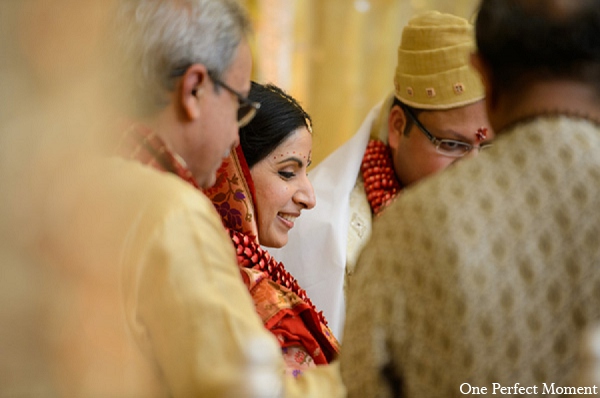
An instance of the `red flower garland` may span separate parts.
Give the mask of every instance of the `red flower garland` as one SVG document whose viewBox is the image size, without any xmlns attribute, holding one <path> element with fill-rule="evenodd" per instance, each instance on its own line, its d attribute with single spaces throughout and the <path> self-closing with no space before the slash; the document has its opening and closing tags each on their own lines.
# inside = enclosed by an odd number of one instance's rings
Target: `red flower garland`
<svg viewBox="0 0 600 398">
<path fill-rule="evenodd" d="M 375 215 L 379 214 L 386 206 L 390 204 L 399 193 L 401 189 L 401 187 L 394 170 L 390 150 L 386 144 L 378 140 L 370 140 L 367 146 L 361 165 L 361 170 L 364 182 L 366 195 L 372 210 Z"/>
<path fill-rule="evenodd" d="M 322 312 L 317 312 L 316 308 L 307 295 L 305 290 L 301 289 L 298 283 L 293 276 L 286 271 L 283 264 L 275 260 L 268 252 L 264 250 L 253 240 L 249 236 L 231 229 L 227 229 L 235 246 L 238 264 L 242 267 L 250 268 L 266 272 L 269 276 L 271 280 L 288 289 L 300 297 L 306 303 L 312 307 L 321 322 L 327 326 L 327 322 Z"/>
</svg>

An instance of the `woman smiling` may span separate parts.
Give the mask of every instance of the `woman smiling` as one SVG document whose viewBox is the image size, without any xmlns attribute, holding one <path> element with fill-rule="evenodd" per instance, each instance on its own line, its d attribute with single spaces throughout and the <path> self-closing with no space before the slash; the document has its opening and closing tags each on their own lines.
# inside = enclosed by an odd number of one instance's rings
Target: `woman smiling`
<svg viewBox="0 0 600 398">
<path fill-rule="evenodd" d="M 279 340 L 289 372 L 297 376 L 305 369 L 332 362 L 339 350 L 339 344 L 327 326 L 327 322 L 282 264 L 273 259 L 261 246 L 280 248 L 288 242 L 288 233 L 303 210 L 313 208 L 316 202 L 312 186 L 307 177 L 307 169 L 311 161 L 312 139 L 312 125 L 310 117 L 294 99 L 276 86 L 253 83 L 249 96 L 249 100 L 260 103 L 260 108 L 252 121 L 240 129 L 240 144 L 218 170 L 216 184 L 206 191 L 218 210 L 235 246 L 242 276 L 253 298 L 255 306 L 265 325 Z"/>
</svg>

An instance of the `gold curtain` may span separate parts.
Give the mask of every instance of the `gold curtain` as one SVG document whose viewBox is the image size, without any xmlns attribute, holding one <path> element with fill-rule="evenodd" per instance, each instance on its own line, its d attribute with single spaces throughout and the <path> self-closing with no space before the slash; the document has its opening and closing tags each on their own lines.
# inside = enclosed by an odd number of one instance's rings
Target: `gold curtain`
<svg viewBox="0 0 600 398">
<path fill-rule="evenodd" d="M 282 87 L 299 100 L 314 120 L 313 166 L 353 135 L 370 109 L 392 90 L 397 48 L 400 41 L 402 29 L 410 17 L 419 12 L 432 9 L 455 14 L 467 18 L 472 18 L 478 0 L 245 0 L 254 21 L 256 31 L 254 47 L 255 62 L 254 69 L 254 79 L 261 82 L 271 82 Z"/>
</svg>

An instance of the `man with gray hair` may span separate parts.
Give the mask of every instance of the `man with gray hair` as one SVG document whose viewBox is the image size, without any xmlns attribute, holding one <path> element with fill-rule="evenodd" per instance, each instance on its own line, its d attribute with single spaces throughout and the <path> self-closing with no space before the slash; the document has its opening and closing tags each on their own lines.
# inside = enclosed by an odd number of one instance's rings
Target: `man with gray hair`
<svg viewBox="0 0 600 398">
<path fill-rule="evenodd" d="M 67 200 L 59 202 L 52 218 L 64 221 L 64 228 L 47 242 L 62 268 L 74 271 L 79 287 L 69 325 L 62 328 L 56 342 L 58 355 L 55 365 L 59 389 L 69 396 L 191 397 L 284 396 L 340 396 L 345 392 L 336 367 L 321 367 L 298 379 L 284 376 L 285 366 L 277 340 L 264 328 L 240 275 L 235 252 L 211 201 L 199 189 L 213 185 L 216 171 L 238 140 L 238 129 L 252 118 L 260 105 L 248 100 L 252 60 L 248 39 L 250 24 L 243 8 L 234 0 L 121 0 L 116 20 L 114 64 L 118 65 L 123 79 L 116 95 L 129 104 L 119 121 L 122 127 L 117 146 L 119 156 L 83 161 L 54 187 Z"/>
<path fill-rule="evenodd" d="M 137 122 L 124 137 L 134 146 L 160 145 L 162 151 L 175 157 L 173 164 L 160 163 L 168 171 L 178 170 L 186 174 L 192 184 L 205 189 L 214 183 L 216 171 L 233 146 L 238 144 L 238 128 L 252 118 L 260 105 L 247 100 L 252 62 L 247 36 L 252 26 L 236 0 L 206 1 L 145 1 L 125 0 L 121 3 L 117 23 L 118 38 L 126 77 L 131 80 L 130 102 L 133 119 Z"/>
</svg>

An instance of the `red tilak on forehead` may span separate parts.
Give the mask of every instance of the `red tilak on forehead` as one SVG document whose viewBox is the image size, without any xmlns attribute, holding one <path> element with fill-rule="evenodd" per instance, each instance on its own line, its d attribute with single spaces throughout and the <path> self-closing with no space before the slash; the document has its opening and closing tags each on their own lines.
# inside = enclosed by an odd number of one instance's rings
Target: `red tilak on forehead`
<svg viewBox="0 0 600 398">
<path fill-rule="evenodd" d="M 487 138 L 487 133 L 488 129 L 484 127 L 480 127 L 477 131 L 476 133 L 476 137 L 478 141 L 482 141 Z"/>
</svg>

